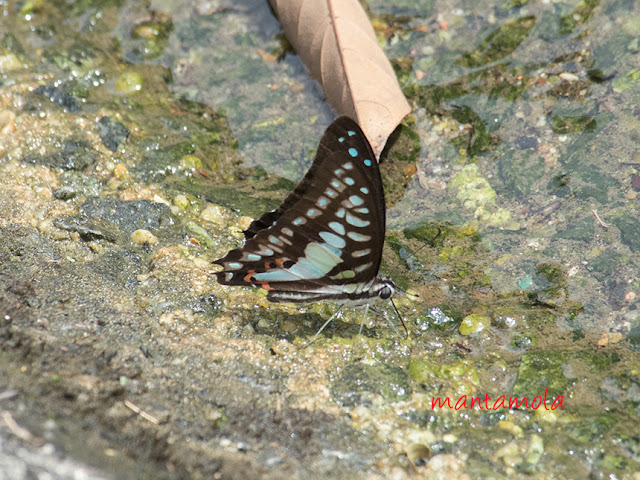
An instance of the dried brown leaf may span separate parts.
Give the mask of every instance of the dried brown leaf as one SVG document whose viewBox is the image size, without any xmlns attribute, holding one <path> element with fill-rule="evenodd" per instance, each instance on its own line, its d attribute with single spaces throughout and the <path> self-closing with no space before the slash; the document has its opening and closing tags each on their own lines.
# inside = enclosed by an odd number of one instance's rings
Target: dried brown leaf
<svg viewBox="0 0 640 480">
<path fill-rule="evenodd" d="M 410 108 L 401 90 L 392 67 L 378 44 L 374 31 L 368 18 L 357 0 L 270 0 L 288 39 L 309 69 L 312 76 L 322 84 L 327 98 L 338 114 L 348 116 L 357 121 L 368 138 L 378 158 L 388 138 L 401 120 L 410 112 Z"/>
</svg>

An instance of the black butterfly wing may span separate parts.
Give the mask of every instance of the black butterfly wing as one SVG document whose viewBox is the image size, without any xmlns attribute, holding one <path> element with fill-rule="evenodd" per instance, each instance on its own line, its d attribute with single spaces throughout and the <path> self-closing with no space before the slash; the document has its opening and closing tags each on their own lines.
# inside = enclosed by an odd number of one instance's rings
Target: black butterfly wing
<svg viewBox="0 0 640 480">
<path fill-rule="evenodd" d="M 380 265 L 385 229 L 385 204 L 379 169 L 373 152 L 365 136 L 357 124 L 347 117 L 340 117 L 329 126 L 322 138 L 314 161 L 309 171 L 278 209 L 264 214 L 245 230 L 246 242 L 243 247 L 230 251 L 226 256 L 214 262 L 225 269 L 216 274 L 219 283 L 230 285 L 255 285 L 269 290 L 269 300 L 306 301 L 316 298 L 337 298 L 341 296 L 357 295 L 370 287 L 377 274 Z"/>
<path fill-rule="evenodd" d="M 345 151 L 347 147 L 355 147 L 358 152 L 367 152 L 366 158 L 374 162 L 375 156 L 366 137 L 358 125 L 348 117 L 343 116 L 335 120 L 327 129 L 320 142 L 313 164 L 294 190 L 287 196 L 282 204 L 275 210 L 265 213 L 258 219 L 253 221 L 244 233 L 246 238 L 250 239 L 263 229 L 272 226 L 284 212 L 290 209 L 309 189 L 312 184 L 317 182 L 318 168 L 324 168 L 323 163 L 328 156 Z M 379 184 L 380 197 L 379 204 L 383 217 L 382 226 L 384 235 L 384 218 L 385 212 L 384 195 L 378 169 L 372 169 L 376 171 L 368 171 L 369 175 L 368 183 Z M 353 131 L 357 134 L 347 139 L 349 131 Z M 338 138 L 346 138 L 347 144 L 340 142 Z"/>
</svg>

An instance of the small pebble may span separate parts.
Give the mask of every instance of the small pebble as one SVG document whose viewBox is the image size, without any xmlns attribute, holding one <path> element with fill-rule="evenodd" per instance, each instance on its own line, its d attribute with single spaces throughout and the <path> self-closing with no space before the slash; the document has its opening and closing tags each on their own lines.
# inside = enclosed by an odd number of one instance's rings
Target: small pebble
<svg viewBox="0 0 640 480">
<path fill-rule="evenodd" d="M 225 225 L 227 221 L 228 210 L 223 207 L 219 205 L 208 203 L 200 215 L 200 218 L 207 221 L 221 225 Z"/>
<path fill-rule="evenodd" d="M 601 347 L 607 346 L 609 342 L 609 334 L 608 332 L 604 332 L 601 336 L 597 343 L 598 346 Z"/>
<path fill-rule="evenodd" d="M 157 237 L 147 230 L 143 229 L 139 229 L 130 234 L 130 240 L 134 243 L 140 245 L 146 244 L 153 245 L 159 242 L 158 241 Z"/>
<path fill-rule="evenodd" d="M 7 73 L 11 71 L 23 68 L 23 64 L 16 55 L 11 53 L 4 55 L 0 55 L 0 73 Z"/>
<path fill-rule="evenodd" d="M 180 169 L 193 169 L 202 168 L 202 162 L 200 158 L 194 155 L 184 155 L 180 160 Z"/>
<path fill-rule="evenodd" d="M 534 465 L 538 463 L 541 457 L 544 452 L 544 443 L 542 438 L 534 433 L 531 437 L 529 447 L 525 455 L 526 461 L 530 464 Z"/>
<path fill-rule="evenodd" d="M 574 74 L 566 72 L 564 72 L 559 74 L 559 77 L 563 80 L 571 82 L 574 82 L 579 80 L 579 78 Z"/>
<path fill-rule="evenodd" d="M 556 423 L 558 420 L 558 413 L 561 409 L 561 404 L 559 400 L 558 400 L 555 406 L 555 410 L 547 410 L 544 408 L 539 408 L 535 410 L 535 418 L 539 421 L 552 424 Z M 554 406 L 553 403 L 548 407 L 550 408 Z M 562 409 L 564 406 L 564 402 L 562 402 Z M 557 401 L 554 398 L 553 402 Z M 564 397 L 561 398 L 564 400 Z"/>
<path fill-rule="evenodd" d="M 128 174 L 128 170 L 127 167 L 122 164 L 117 164 L 114 168 L 113 174 L 115 178 L 119 179 L 120 180 L 124 180 Z"/>
<path fill-rule="evenodd" d="M 187 196 L 182 194 L 175 196 L 173 200 L 174 205 L 178 207 L 182 210 L 185 211 L 189 208 L 190 204 L 190 202 Z"/>
<path fill-rule="evenodd" d="M 115 84 L 116 89 L 123 93 L 128 94 L 136 93 L 142 90 L 143 86 L 143 81 L 142 77 L 139 73 L 135 72 L 125 72 L 118 77 Z"/>
<path fill-rule="evenodd" d="M 523 432 L 522 428 L 511 421 L 504 420 L 500 420 L 498 423 L 498 427 L 503 430 L 507 431 L 511 433 L 515 436 L 518 437 L 522 436 Z"/>
<path fill-rule="evenodd" d="M 609 342 L 610 344 L 614 344 L 619 343 L 622 339 L 623 337 L 621 333 L 619 332 L 613 332 L 609 333 Z"/>
<path fill-rule="evenodd" d="M 77 191 L 74 187 L 66 185 L 68 186 L 63 186 L 57 189 L 53 190 L 53 197 L 56 199 L 65 201 L 73 198 L 77 195 Z"/>
<path fill-rule="evenodd" d="M 490 325 L 490 318 L 488 315 L 478 314 L 471 314 L 463 319 L 459 330 L 462 335 L 470 335 L 481 331 Z"/>
<path fill-rule="evenodd" d="M 114 152 L 118 149 L 119 145 L 123 144 L 130 134 L 130 130 L 125 127 L 122 123 L 111 117 L 107 117 L 105 116 L 100 119 L 96 127 L 103 143 L 108 149 Z"/>
<path fill-rule="evenodd" d="M 7 135 L 14 132 L 16 128 L 15 127 L 15 120 L 16 116 L 14 112 L 8 110 L 0 111 L 0 134 Z"/>
<path fill-rule="evenodd" d="M 514 442 L 511 442 L 504 445 L 496 451 L 495 456 L 497 458 L 501 458 L 506 466 L 510 467 L 514 467 L 520 464 L 523 460 L 519 451 L 518 445 Z"/>
<path fill-rule="evenodd" d="M 408 446 L 405 451 L 407 457 L 413 465 L 420 466 L 426 465 L 426 464 L 431 456 L 431 451 L 429 447 L 423 444 L 419 443 L 413 443 Z"/>
</svg>

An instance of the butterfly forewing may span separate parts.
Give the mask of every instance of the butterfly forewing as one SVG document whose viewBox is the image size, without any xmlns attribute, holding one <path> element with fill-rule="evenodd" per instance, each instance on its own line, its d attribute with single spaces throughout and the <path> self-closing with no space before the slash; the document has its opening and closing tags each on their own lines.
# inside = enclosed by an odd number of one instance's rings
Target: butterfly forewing
<svg viewBox="0 0 640 480">
<path fill-rule="evenodd" d="M 379 270 L 385 231 L 385 202 L 379 170 L 372 150 L 365 136 L 357 124 L 347 117 L 341 117 L 330 125 L 322 138 L 314 161 L 309 171 L 278 209 L 264 214 L 245 231 L 246 243 L 242 248 L 232 250 L 224 257 L 214 262 L 223 266 L 224 270 L 215 274 L 221 284 L 259 286 L 269 290 L 269 300 L 304 301 L 322 298 L 338 299 L 358 295 L 370 288 Z"/>
</svg>

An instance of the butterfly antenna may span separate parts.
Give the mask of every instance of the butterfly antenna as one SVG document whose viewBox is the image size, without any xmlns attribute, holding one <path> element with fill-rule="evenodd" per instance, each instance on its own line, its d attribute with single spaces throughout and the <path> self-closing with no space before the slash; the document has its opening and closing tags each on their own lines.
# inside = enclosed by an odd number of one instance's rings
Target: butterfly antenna
<svg viewBox="0 0 640 480">
<path fill-rule="evenodd" d="M 439 238 L 442 232 L 441 227 L 438 226 L 438 232 L 434 238 L 425 242 L 422 246 L 413 252 L 412 252 L 414 256 L 424 248 L 428 245 L 433 246 L 434 246 L 434 244 L 435 240 Z"/>
<path fill-rule="evenodd" d="M 409 336 L 409 332 L 404 322 L 402 317 L 399 312 L 392 298 L 389 298 L 390 301 L 405 331 L 407 339 Z M 399 332 L 394 328 L 398 334 L 400 336 Z"/>
</svg>

